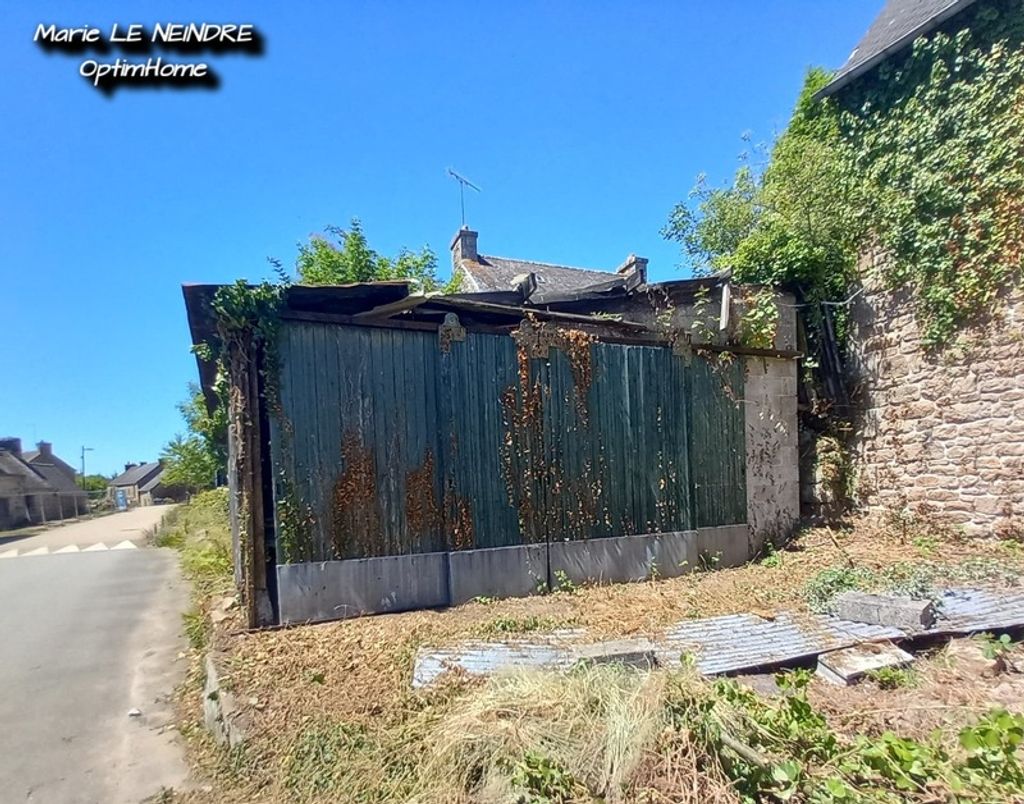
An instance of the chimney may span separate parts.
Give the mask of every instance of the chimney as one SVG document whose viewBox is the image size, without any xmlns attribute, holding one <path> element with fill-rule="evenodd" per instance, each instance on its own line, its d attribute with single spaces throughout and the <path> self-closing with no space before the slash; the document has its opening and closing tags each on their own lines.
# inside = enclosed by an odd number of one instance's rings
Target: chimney
<svg viewBox="0 0 1024 804">
<path fill-rule="evenodd" d="M 4 450 L 12 453 L 16 456 L 20 458 L 22 454 L 22 446 L 20 438 L 8 437 L 0 439 L 0 450 Z"/>
<path fill-rule="evenodd" d="M 625 277 L 637 275 L 639 279 L 638 284 L 645 284 L 647 279 L 647 267 L 649 260 L 631 253 L 621 265 L 616 269 L 616 273 Z"/>
<path fill-rule="evenodd" d="M 136 467 L 139 464 L 133 463 L 126 463 L 124 466 L 124 471 L 126 472 Z"/>
<path fill-rule="evenodd" d="M 52 442 L 40 441 L 37 444 L 37 448 L 41 456 L 49 458 L 52 458 Z"/>
<path fill-rule="evenodd" d="M 469 229 L 467 226 L 463 226 L 456 234 L 451 243 L 451 247 L 453 267 L 459 269 L 463 260 L 468 260 L 474 262 L 478 261 L 477 243 L 478 233 Z"/>
</svg>

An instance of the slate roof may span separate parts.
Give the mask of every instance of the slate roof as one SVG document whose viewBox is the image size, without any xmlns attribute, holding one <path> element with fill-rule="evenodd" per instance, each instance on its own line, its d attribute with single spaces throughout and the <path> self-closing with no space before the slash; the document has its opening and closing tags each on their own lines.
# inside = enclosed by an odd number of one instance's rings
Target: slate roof
<svg viewBox="0 0 1024 804">
<path fill-rule="evenodd" d="M 70 465 L 55 455 L 51 453 L 48 460 L 39 449 L 22 453 L 22 460 L 36 468 L 41 465 L 51 465 L 62 471 L 66 477 L 70 476 L 74 484 L 77 474 L 76 470 Z"/>
<path fill-rule="evenodd" d="M 888 57 L 908 46 L 918 37 L 929 32 L 946 20 L 973 4 L 977 0 L 887 0 L 886 4 L 852 52 L 846 62 L 836 73 L 828 85 L 816 94 L 817 99 L 832 94 Z"/>
<path fill-rule="evenodd" d="M 139 487 L 139 491 L 144 493 L 146 492 L 150 492 L 160 484 L 165 471 L 161 467 L 161 470 L 151 478 L 144 483 Z"/>
<path fill-rule="evenodd" d="M 37 460 L 30 465 L 33 470 L 44 478 L 48 485 L 57 490 L 65 492 L 80 492 L 84 493 L 78 485 L 73 477 L 69 477 L 66 471 L 61 467 L 53 463 L 42 463 Z"/>
<path fill-rule="evenodd" d="M 0 475 L 8 475 L 22 478 L 25 483 L 26 491 L 48 491 L 52 490 L 43 477 L 26 464 L 14 454 L 5 450 L 0 450 Z"/>
<path fill-rule="evenodd" d="M 151 475 L 161 469 L 160 462 L 151 462 L 142 464 L 127 470 L 113 479 L 110 484 L 115 487 L 122 487 L 138 485 L 143 485 L 149 480 Z"/>
<path fill-rule="evenodd" d="M 465 290 L 469 292 L 505 291 L 513 289 L 515 276 L 533 272 L 537 277 L 539 290 L 543 292 L 566 292 L 623 278 L 615 272 L 587 269 L 501 257 L 479 255 L 476 261 L 464 259 L 462 263 Z"/>
</svg>

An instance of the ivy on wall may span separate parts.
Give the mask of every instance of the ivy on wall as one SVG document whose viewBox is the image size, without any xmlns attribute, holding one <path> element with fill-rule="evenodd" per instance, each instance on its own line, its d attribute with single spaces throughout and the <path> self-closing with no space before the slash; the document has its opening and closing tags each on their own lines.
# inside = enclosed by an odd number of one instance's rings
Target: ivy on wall
<svg viewBox="0 0 1024 804">
<path fill-rule="evenodd" d="M 677 205 L 663 234 L 679 242 L 696 271 L 730 269 L 737 280 L 791 287 L 807 302 L 845 299 L 858 279 L 857 260 L 862 250 L 873 245 L 887 257 L 884 277 L 891 287 L 910 289 L 927 346 L 946 345 L 960 327 L 984 316 L 1001 287 L 1020 281 L 1024 250 L 1024 0 L 986 0 L 953 18 L 940 29 L 824 101 L 814 101 L 813 94 L 830 80 L 827 73 L 811 69 L 788 128 L 767 151 L 762 167 L 747 158 L 729 187 L 711 188 L 699 180 L 691 202 Z M 820 307 L 810 304 L 807 317 L 811 334 L 820 326 Z M 836 325 L 841 339 L 845 332 L 841 307 Z"/>
<path fill-rule="evenodd" d="M 881 65 L 871 80 L 857 82 L 837 97 L 838 117 L 853 171 L 863 179 L 867 191 L 861 214 L 866 231 L 872 232 L 891 263 L 886 276 L 893 287 L 907 287 L 913 291 L 927 344 L 945 344 L 959 327 L 984 312 L 1001 287 L 1020 278 L 1024 248 L 1024 4 L 1018 0 L 979 3 L 945 30 L 917 40 L 906 57 Z"/>
</svg>

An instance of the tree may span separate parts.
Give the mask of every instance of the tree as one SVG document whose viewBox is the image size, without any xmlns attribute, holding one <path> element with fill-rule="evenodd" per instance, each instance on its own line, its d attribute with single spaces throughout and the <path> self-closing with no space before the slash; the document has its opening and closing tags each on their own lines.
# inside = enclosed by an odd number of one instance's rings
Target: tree
<svg viewBox="0 0 1024 804">
<path fill-rule="evenodd" d="M 187 399 L 176 406 L 187 426 L 187 434 L 177 434 L 165 447 L 161 457 L 165 464 L 164 481 L 167 485 L 180 486 L 194 492 L 215 486 L 225 470 L 227 422 L 223 404 L 219 405 L 213 414 L 208 412 L 204 395 L 196 384 L 190 383 L 188 387 L 189 395 Z"/>
<path fill-rule="evenodd" d="M 110 483 L 110 479 L 100 474 L 89 474 L 82 477 L 79 473 L 78 478 L 78 483 L 87 493 L 95 495 L 101 493 L 105 493 Z"/>
<path fill-rule="evenodd" d="M 815 101 L 812 95 L 828 82 L 828 73 L 814 68 L 808 74 L 787 130 L 776 140 L 763 167 L 752 167 L 746 159 L 729 187 L 711 189 L 701 177 L 690 196 L 696 198 L 695 208 L 683 203 L 676 206 L 662 234 L 681 243 L 696 273 L 729 269 L 737 281 L 792 287 L 811 302 L 844 297 L 855 267 L 858 246 L 863 236 L 861 185 L 851 167 L 851 157 L 840 133 L 838 112 L 831 103 Z"/>
<path fill-rule="evenodd" d="M 386 257 L 370 248 L 360 221 L 354 217 L 347 231 L 336 226 L 326 227 L 326 233 L 311 236 L 308 243 L 300 243 L 295 265 L 300 283 L 311 285 L 330 285 L 396 279 L 411 279 L 420 282 L 424 291 L 438 290 L 442 286 L 437 277 L 437 257 L 428 245 L 416 253 L 403 247 L 394 258 Z"/>
</svg>

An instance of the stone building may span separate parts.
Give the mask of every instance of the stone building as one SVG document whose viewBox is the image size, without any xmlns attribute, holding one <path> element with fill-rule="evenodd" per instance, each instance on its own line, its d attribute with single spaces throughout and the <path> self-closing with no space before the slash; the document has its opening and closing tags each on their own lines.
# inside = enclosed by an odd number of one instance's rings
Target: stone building
<svg viewBox="0 0 1024 804">
<path fill-rule="evenodd" d="M 23 453 L 20 438 L 5 438 L 0 440 L 0 530 L 50 522 L 83 514 L 88 511 L 87 495 L 76 485 L 74 470 L 54 455 L 50 443 L 40 442 L 38 450 Z"/>
<path fill-rule="evenodd" d="M 110 491 L 112 495 L 122 492 L 126 502 L 129 507 L 140 505 L 147 505 L 153 502 L 152 492 L 158 485 L 164 469 L 159 461 L 140 464 L 131 463 L 125 464 L 124 472 L 113 479 L 110 484 Z"/>
<path fill-rule="evenodd" d="M 861 262 L 863 289 L 852 306 L 851 365 L 859 412 L 852 444 L 857 496 L 870 509 L 930 514 L 971 534 L 1021 537 L 1024 531 L 1024 292 L 1008 288 L 992 302 L 986 319 L 950 347 L 933 351 L 926 350 L 909 291 L 892 291 L 884 280 L 890 263 L 879 253 L 863 253 Z M 954 33 L 965 24 L 964 14 L 979 12 L 985 3 L 943 0 L 889 0 L 879 17 L 821 95 L 839 99 L 862 81 L 884 81 L 898 73 L 896 60 L 906 55 L 916 39 L 940 29 Z M 1020 14 L 1020 4 L 991 2 L 985 13 Z"/>
</svg>

